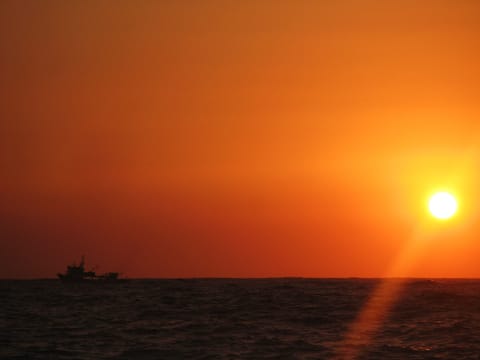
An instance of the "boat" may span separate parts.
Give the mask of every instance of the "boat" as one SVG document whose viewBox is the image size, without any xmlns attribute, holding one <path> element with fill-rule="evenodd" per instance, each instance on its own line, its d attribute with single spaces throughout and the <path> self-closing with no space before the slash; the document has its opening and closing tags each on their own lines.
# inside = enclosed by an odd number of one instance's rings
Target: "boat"
<svg viewBox="0 0 480 360">
<path fill-rule="evenodd" d="M 57 275 L 60 280 L 64 282 L 92 282 L 105 281 L 112 282 L 119 281 L 119 272 L 109 272 L 99 275 L 97 275 L 95 271 L 91 270 L 89 271 L 85 271 L 85 258 L 83 255 L 80 262 L 78 265 L 75 263 L 68 265 L 65 273 L 58 273 Z"/>
</svg>

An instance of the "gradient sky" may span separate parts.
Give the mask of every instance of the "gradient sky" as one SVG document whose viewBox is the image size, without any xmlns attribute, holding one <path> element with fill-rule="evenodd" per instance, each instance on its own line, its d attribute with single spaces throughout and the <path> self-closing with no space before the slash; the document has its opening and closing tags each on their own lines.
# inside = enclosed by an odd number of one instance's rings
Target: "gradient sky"
<svg viewBox="0 0 480 360">
<path fill-rule="evenodd" d="M 2 0 L 0 10 L 0 277 L 51 277 L 85 253 L 88 265 L 100 265 L 100 270 L 123 272 L 130 277 L 383 276 L 418 229 L 428 227 L 428 251 L 418 258 L 409 276 L 480 277 L 480 228 L 478 208 L 480 125 L 480 1 L 460 0 L 220 1 L 16 1 Z M 426 197 L 436 189 L 449 189 L 459 197 L 460 211 L 453 221 L 440 223 L 430 220 L 425 210 Z"/>
</svg>

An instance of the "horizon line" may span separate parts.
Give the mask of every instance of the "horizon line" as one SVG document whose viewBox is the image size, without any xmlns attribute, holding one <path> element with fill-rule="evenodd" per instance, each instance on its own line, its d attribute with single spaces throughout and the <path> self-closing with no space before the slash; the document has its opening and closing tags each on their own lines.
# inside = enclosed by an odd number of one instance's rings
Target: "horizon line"
<svg viewBox="0 0 480 360">
<path fill-rule="evenodd" d="M 269 276 L 247 277 L 209 276 L 199 276 L 197 277 L 131 277 L 133 278 L 125 277 L 117 280 L 123 280 L 269 280 L 294 279 L 317 280 L 398 280 L 406 280 L 404 279 L 413 280 L 480 280 L 480 277 L 457 277 L 435 276 L 430 277 L 422 276 L 400 277 L 391 276 L 377 277 L 348 276 L 338 277 L 321 277 L 299 276 Z M 0 278 L 0 281 L 21 281 L 44 280 L 60 280 L 55 277 L 39 277 L 37 278 Z"/>
</svg>

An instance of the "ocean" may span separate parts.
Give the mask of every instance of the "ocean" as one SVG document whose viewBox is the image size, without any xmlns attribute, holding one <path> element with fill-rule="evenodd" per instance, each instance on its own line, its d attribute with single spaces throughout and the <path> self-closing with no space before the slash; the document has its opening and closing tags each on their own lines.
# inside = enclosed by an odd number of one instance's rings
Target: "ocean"
<svg viewBox="0 0 480 360">
<path fill-rule="evenodd" d="M 0 359 L 342 359 L 480 359 L 480 280 L 386 280 L 398 282 L 397 290 L 389 305 L 384 307 L 378 325 L 365 342 L 354 341 L 353 328 L 375 291 L 385 280 L 365 279 L 315 279 L 287 278 L 283 279 L 197 279 L 137 280 L 108 284 L 63 284 L 56 280 L 0 280 Z"/>
</svg>

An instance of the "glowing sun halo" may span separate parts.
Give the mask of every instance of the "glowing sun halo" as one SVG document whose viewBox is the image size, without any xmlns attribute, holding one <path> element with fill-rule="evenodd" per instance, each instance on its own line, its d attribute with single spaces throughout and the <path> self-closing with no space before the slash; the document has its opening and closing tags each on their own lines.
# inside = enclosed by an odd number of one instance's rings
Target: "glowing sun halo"
<svg viewBox="0 0 480 360">
<path fill-rule="evenodd" d="M 457 202 L 454 196 L 447 192 L 437 192 L 429 199 L 428 206 L 430 212 L 435 218 L 443 220 L 451 218 L 456 212 L 458 207 Z"/>
</svg>

